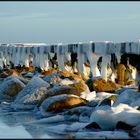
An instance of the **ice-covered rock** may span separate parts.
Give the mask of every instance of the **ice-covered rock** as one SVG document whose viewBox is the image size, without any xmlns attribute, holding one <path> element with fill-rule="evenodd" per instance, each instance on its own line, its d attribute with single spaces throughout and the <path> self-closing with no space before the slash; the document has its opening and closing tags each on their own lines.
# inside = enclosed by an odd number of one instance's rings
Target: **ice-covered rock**
<svg viewBox="0 0 140 140">
<path fill-rule="evenodd" d="M 38 77 L 33 77 L 28 83 L 25 88 L 21 91 L 19 93 L 15 100 L 11 105 L 15 110 L 20 109 L 33 109 L 34 105 L 36 105 L 41 98 L 45 93 L 48 87 L 49 89 L 50 85 L 46 82 L 40 78 Z"/>
<path fill-rule="evenodd" d="M 130 136 L 136 138 L 136 139 L 140 139 L 140 125 L 138 125 L 132 129 L 129 133 Z"/>
<path fill-rule="evenodd" d="M 53 96 L 48 98 L 43 101 L 40 107 L 41 112 L 45 117 L 46 112 L 49 111 L 54 111 L 58 112 L 63 111 L 66 109 L 68 109 L 78 106 L 84 105 L 88 102 L 87 101 L 75 95 L 67 94 L 61 94 L 63 95 L 59 95 Z"/>
<path fill-rule="evenodd" d="M 79 96 L 80 95 L 79 91 L 75 88 L 74 87 L 66 86 L 62 85 L 64 86 L 55 86 L 47 91 L 41 99 L 38 106 L 40 106 L 43 101 L 48 98 L 53 96 L 65 94 L 71 94 Z"/>
<path fill-rule="evenodd" d="M 97 80 L 93 80 L 93 89 L 98 92 L 113 92 L 118 89 L 117 85 L 113 82 L 109 80 L 107 81 L 104 80 L 104 79 L 101 79 Z"/>
<path fill-rule="evenodd" d="M 25 86 L 25 84 L 16 77 L 12 76 L 7 78 L 0 84 L 0 90 L 1 88 L 0 93 L 0 100 L 8 100 L 6 99 L 10 100 L 15 98 L 18 94 Z"/>
<path fill-rule="evenodd" d="M 57 73 L 57 70 L 53 68 L 50 67 L 50 69 L 49 67 L 47 71 L 43 71 L 42 74 L 46 76 L 50 75 L 54 73 Z"/>
<path fill-rule="evenodd" d="M 96 122 L 101 128 L 106 130 L 113 129 L 114 129 L 119 121 L 121 121 L 125 123 L 130 125 L 135 126 L 139 124 L 140 124 L 140 119 L 139 121 L 140 113 L 137 109 L 136 109 L 125 104 L 119 104 L 118 106 L 114 107 L 105 106 L 100 108 L 97 108 L 96 111 L 93 112 L 90 117 L 90 122 Z"/>
<path fill-rule="evenodd" d="M 75 74 L 77 73 L 72 73 L 68 71 L 64 70 L 66 71 L 62 71 L 58 72 L 62 75 L 60 77 L 64 78 L 68 78 L 72 80 L 77 80 L 78 81 L 83 80 L 81 75 L 79 73 Z"/>
<path fill-rule="evenodd" d="M 76 82 L 72 84 L 68 85 L 71 86 L 77 89 L 79 93 L 84 92 L 89 93 L 90 92 L 89 88 L 84 81 L 80 81 Z"/>
<path fill-rule="evenodd" d="M 62 76 L 58 73 L 53 73 L 49 75 L 44 77 L 43 80 L 49 83 L 60 83 L 61 79 L 60 76 Z"/>
<path fill-rule="evenodd" d="M 116 128 L 116 129 L 129 130 L 130 130 L 135 127 L 133 126 L 121 121 L 119 121 L 118 123 L 117 121 Z"/>
<path fill-rule="evenodd" d="M 127 104 L 131 106 L 132 105 L 133 106 L 138 105 L 136 101 L 140 99 L 140 93 L 132 89 L 127 89 L 122 92 L 121 93 L 118 97 L 116 101 L 114 102 L 113 106 L 116 106 L 120 104 L 121 103 Z"/>
<path fill-rule="evenodd" d="M 85 99 L 90 102 L 90 101 L 94 100 L 96 96 L 96 92 L 94 91 L 92 92 L 88 92 L 90 93 L 85 92 L 81 92 L 80 97 Z"/>
<path fill-rule="evenodd" d="M 60 81 L 62 82 L 58 83 L 61 85 L 70 85 L 76 83 L 76 80 L 71 80 L 67 78 L 66 78 Z"/>
<path fill-rule="evenodd" d="M 12 102 L 12 107 L 16 110 L 29 110 L 33 109 L 37 106 L 44 95 L 48 89 L 47 87 L 40 87 L 38 88 L 30 94 L 28 94 L 24 96 L 20 99 L 17 101 L 13 103 Z"/>
</svg>

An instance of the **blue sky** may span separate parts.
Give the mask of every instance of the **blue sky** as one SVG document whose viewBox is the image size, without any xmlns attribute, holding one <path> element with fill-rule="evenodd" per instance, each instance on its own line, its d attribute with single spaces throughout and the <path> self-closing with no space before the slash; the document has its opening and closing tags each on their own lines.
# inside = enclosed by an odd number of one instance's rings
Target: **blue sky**
<svg viewBox="0 0 140 140">
<path fill-rule="evenodd" d="M 19 2 L 15 1 L 11 2 L 4 2 L 0 1 L 0 43 L 11 43 L 20 42 L 27 43 L 31 42 L 38 43 L 47 43 L 51 44 L 58 43 L 62 43 L 87 42 L 92 40 L 95 41 L 103 41 L 107 40 L 116 41 L 137 41 L 140 37 L 140 2 L 118 2 L 97 2 L 93 1 L 89 2 L 84 1 L 70 2 L 55 1 L 51 2 L 47 1 L 42 2 L 36 1 L 38 2 L 33 1 L 27 2 Z"/>
</svg>

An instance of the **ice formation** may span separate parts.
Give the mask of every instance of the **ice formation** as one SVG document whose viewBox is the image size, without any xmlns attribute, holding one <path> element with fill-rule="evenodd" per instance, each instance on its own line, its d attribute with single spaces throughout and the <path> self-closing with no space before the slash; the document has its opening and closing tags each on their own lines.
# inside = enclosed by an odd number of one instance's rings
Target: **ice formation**
<svg viewBox="0 0 140 140">
<path fill-rule="evenodd" d="M 55 54 L 57 55 L 56 60 L 58 64 L 58 68 L 63 71 L 69 69 L 67 65 L 67 68 L 64 62 L 71 61 L 71 55 L 72 53 L 76 53 L 78 62 L 77 63 L 79 72 L 84 75 L 86 74 L 84 65 L 88 62 L 90 66 L 90 71 L 93 77 L 101 76 L 103 79 L 107 80 L 107 76 L 108 66 L 111 66 L 111 54 L 115 54 L 118 63 L 120 63 L 121 57 L 121 55 L 125 53 L 140 54 L 140 42 L 120 42 L 114 43 L 110 41 L 98 42 L 90 41 L 92 42 L 83 43 L 81 42 L 73 44 L 64 44 L 60 43 L 55 45 L 51 45 L 43 43 L 30 43 L 32 44 L 26 43 L 21 43 L 1 44 L 0 47 L 0 67 L 3 68 L 5 64 L 6 65 L 10 65 L 10 60 L 15 66 L 22 65 L 20 66 L 26 65 L 24 66 L 29 67 L 30 63 L 31 60 L 34 67 L 39 67 L 43 70 L 47 70 L 51 66 L 50 61 L 54 56 Z M 97 67 L 97 62 L 99 59 L 99 57 L 102 57 L 101 67 L 100 71 L 98 65 Z M 133 80 L 136 76 L 136 71 L 132 76 L 133 76 Z M 114 73 L 113 72 L 111 79 L 114 81 L 113 75 Z"/>
</svg>

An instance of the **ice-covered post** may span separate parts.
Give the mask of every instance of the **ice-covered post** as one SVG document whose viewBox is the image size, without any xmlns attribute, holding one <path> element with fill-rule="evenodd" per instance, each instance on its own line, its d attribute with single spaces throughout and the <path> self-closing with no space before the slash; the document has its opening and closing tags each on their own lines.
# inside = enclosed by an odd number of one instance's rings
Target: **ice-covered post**
<svg viewBox="0 0 140 140">
<path fill-rule="evenodd" d="M 57 59 L 59 70 L 64 71 L 65 71 L 64 58 L 64 52 L 62 47 L 63 47 L 62 43 L 59 43 L 57 47 Z"/>
<path fill-rule="evenodd" d="M 93 49 L 92 42 L 84 44 L 83 43 L 83 48 L 86 55 L 89 61 L 90 65 L 90 70 L 92 74 L 92 77 L 96 77 L 101 75 L 100 74 L 99 70 L 97 66 L 97 62 L 99 58 L 99 55 L 94 52 L 93 53 Z"/>
<path fill-rule="evenodd" d="M 48 54 L 45 54 L 45 46 L 40 46 L 39 59 L 39 65 L 42 70 L 48 70 L 48 65 L 49 67 L 48 62 Z"/>
<path fill-rule="evenodd" d="M 78 46 L 78 54 L 77 52 L 78 56 L 78 70 L 82 76 L 83 74 L 84 76 L 84 67 L 83 67 L 85 60 L 85 55 L 83 51 L 82 44 L 83 43 L 79 43 Z"/>
<path fill-rule="evenodd" d="M 107 51 L 107 42 L 96 42 L 95 45 L 95 52 L 98 54 L 102 55 L 101 71 L 101 77 L 105 80 L 107 81 L 107 66 L 110 60 L 110 57 Z"/>
</svg>

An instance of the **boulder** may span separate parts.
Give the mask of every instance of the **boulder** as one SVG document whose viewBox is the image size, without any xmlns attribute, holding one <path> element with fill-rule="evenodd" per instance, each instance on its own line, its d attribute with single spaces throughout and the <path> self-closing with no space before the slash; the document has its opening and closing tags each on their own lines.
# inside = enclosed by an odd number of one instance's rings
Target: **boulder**
<svg viewBox="0 0 140 140">
<path fill-rule="evenodd" d="M 114 95 L 111 95 L 105 98 L 99 102 L 98 106 L 108 105 L 111 106 L 113 105 L 117 98 L 117 95 L 113 94 Z"/>
<path fill-rule="evenodd" d="M 132 129 L 129 133 L 129 136 L 134 137 L 137 139 L 140 139 L 140 125 L 138 125 Z"/>
<path fill-rule="evenodd" d="M 121 103 L 124 103 L 134 107 L 135 106 L 140 105 L 137 101 L 138 100 L 140 100 L 140 93 L 132 89 L 127 89 L 123 91 L 122 89 L 122 91 L 114 103 L 113 106 L 117 106 Z"/>
<path fill-rule="evenodd" d="M 64 111 L 64 110 L 79 106 L 85 105 L 87 102 L 87 101 L 75 95 L 67 94 L 61 94 L 63 95 L 58 95 L 51 97 L 48 98 L 43 101 L 40 107 L 40 110 L 43 116 L 45 116 L 47 112 L 51 111 L 58 112 Z"/>
<path fill-rule="evenodd" d="M 7 78 L 0 84 L 0 99 L 2 100 L 6 100 L 6 99 L 10 100 L 15 98 L 18 94 L 25 86 L 26 85 L 22 82 L 16 77 L 11 76 Z"/>
<path fill-rule="evenodd" d="M 116 65 L 117 77 L 116 82 L 121 85 L 125 85 L 126 74 L 125 73 L 126 68 L 124 64 L 118 64 Z"/>
<path fill-rule="evenodd" d="M 119 105 L 115 107 L 105 106 L 101 106 L 97 108 L 96 109 L 94 112 L 93 111 L 90 117 L 90 122 L 96 122 L 102 129 L 107 130 L 111 130 L 116 128 L 117 124 L 119 121 L 124 122 L 124 123 L 129 125 L 130 126 L 135 126 L 140 124 L 140 118 L 139 120 L 140 115 L 140 111 L 139 111 L 136 109 L 132 107 L 125 104 L 119 104 Z"/>
<path fill-rule="evenodd" d="M 19 70 L 15 69 L 9 69 L 9 71 L 8 69 L 6 73 L 10 76 L 11 75 L 22 77 L 22 75 L 21 75 Z"/>
<path fill-rule="evenodd" d="M 47 71 L 43 71 L 42 74 L 46 76 L 48 76 L 49 75 L 57 72 L 57 70 L 53 68 L 49 68 Z"/>
<path fill-rule="evenodd" d="M 77 89 L 79 93 L 84 92 L 90 93 L 88 92 L 90 92 L 89 88 L 84 81 L 80 80 L 82 81 L 79 81 L 69 85 L 69 86 L 73 87 Z"/>
<path fill-rule="evenodd" d="M 89 124 L 84 128 L 91 129 L 101 129 L 101 127 L 95 122 L 93 122 Z"/>
<path fill-rule="evenodd" d="M 83 80 L 83 77 L 78 73 L 72 73 L 68 71 L 61 71 L 58 73 L 60 73 L 62 77 L 68 78 L 72 80 L 79 80 L 77 81 L 82 80 Z"/>
<path fill-rule="evenodd" d="M 130 130 L 134 128 L 135 127 L 131 125 L 121 121 L 119 121 L 118 123 L 117 121 L 116 128 L 117 129 Z"/>
<path fill-rule="evenodd" d="M 40 87 L 36 89 L 31 93 L 24 96 L 22 98 L 15 102 L 11 104 L 11 108 L 12 107 L 16 110 L 32 110 L 37 106 L 44 95 L 48 89 L 48 87 L 41 86 L 43 87 Z"/>
<path fill-rule="evenodd" d="M 4 70 L 1 74 L 0 72 L 0 78 L 7 78 L 9 76 L 8 73 L 7 74 Z"/>
<path fill-rule="evenodd" d="M 28 105 L 29 104 L 34 104 L 32 105 L 36 104 L 41 97 L 39 96 L 43 96 L 42 93 L 43 95 L 46 91 L 46 88 L 49 88 L 50 86 L 50 84 L 49 84 L 40 78 L 35 76 L 28 82 L 28 83 L 25 88 L 21 91 L 19 93 L 15 100 L 11 105 L 14 109 L 22 109 L 20 108 L 24 109 L 24 103 Z M 41 87 L 45 87 L 43 88 L 41 90 Z M 29 100 L 28 98 L 29 96 Z"/>
<path fill-rule="evenodd" d="M 117 85 L 113 82 L 110 80 L 106 81 L 103 79 L 99 79 L 97 80 L 93 80 L 93 89 L 97 92 L 113 92 L 118 89 Z"/>
<path fill-rule="evenodd" d="M 44 97 L 43 95 L 38 105 L 39 107 L 41 103 L 46 99 L 53 96 L 64 94 L 73 94 L 79 96 L 80 94 L 80 93 L 76 88 L 68 86 L 54 86 L 54 87 L 48 90 L 44 95 Z"/>
<path fill-rule="evenodd" d="M 58 73 L 53 73 L 51 74 L 44 77 L 43 76 L 43 80 L 47 82 L 52 84 L 53 83 L 58 83 L 59 84 L 60 83 L 62 79 L 59 77 L 62 76 Z"/>
</svg>

